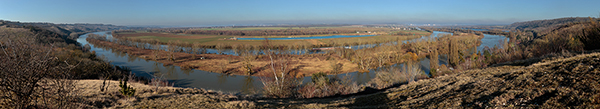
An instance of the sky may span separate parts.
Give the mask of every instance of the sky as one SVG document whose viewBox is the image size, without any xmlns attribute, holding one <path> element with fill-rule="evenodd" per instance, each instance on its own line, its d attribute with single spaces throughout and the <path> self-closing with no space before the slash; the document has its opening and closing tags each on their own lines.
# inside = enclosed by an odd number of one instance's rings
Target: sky
<svg viewBox="0 0 600 109">
<path fill-rule="evenodd" d="M 150 0 L 0 0 L 0 20 L 27 22 L 74 23 L 97 23 L 127 26 L 186 26 L 231 25 L 276 24 L 380 24 L 384 23 L 413 24 L 505 24 L 524 21 L 550 19 L 566 17 L 598 17 L 600 13 L 600 0 L 164 0 L 160 1 Z"/>
</svg>

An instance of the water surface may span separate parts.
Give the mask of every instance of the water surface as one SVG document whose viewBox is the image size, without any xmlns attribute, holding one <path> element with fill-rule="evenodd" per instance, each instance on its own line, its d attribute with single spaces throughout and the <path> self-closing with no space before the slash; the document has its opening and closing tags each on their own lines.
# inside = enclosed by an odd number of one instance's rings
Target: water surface
<svg viewBox="0 0 600 109">
<path fill-rule="evenodd" d="M 165 77 L 177 87 L 186 87 L 210 89 L 227 92 L 231 92 L 252 93 L 261 88 L 262 84 L 259 77 L 235 75 L 227 75 L 220 73 L 213 73 L 208 71 L 196 70 L 181 70 L 179 66 L 165 66 L 161 63 L 154 61 L 142 59 L 135 56 L 131 56 L 126 53 L 115 51 L 109 48 L 96 47 L 90 43 L 91 50 L 96 52 L 96 55 L 101 56 L 106 61 L 110 61 L 113 65 L 129 67 L 135 75 L 139 76 L 150 77 L 156 76 L 161 77 Z M 375 77 L 377 69 L 364 73 L 355 72 L 336 75 L 339 76 L 351 76 L 351 79 L 359 84 L 366 83 Z M 494 40 L 499 39 L 504 36 L 493 35 L 490 37 L 486 36 L 483 40 L 490 40 L 485 42 L 480 46 L 492 46 L 497 44 L 499 42 Z M 416 41 L 440 36 L 440 34 L 450 34 L 452 33 L 434 31 L 432 35 L 423 37 L 418 39 L 408 40 L 411 41 Z M 425 72 L 429 73 L 429 60 L 427 59 L 420 60 L 421 67 Z M 77 39 L 77 42 L 81 43 L 81 45 L 90 44 L 84 39 L 88 37 L 88 34 L 84 34 Z M 377 44 L 367 44 L 363 45 L 352 46 L 353 49 L 368 48 Z M 113 36 L 108 32 L 96 32 L 92 34 L 106 35 L 110 38 Z M 311 82 L 310 77 L 304 77 L 302 81 L 305 83 Z M 444 56 L 440 56 L 440 64 L 446 64 Z M 394 67 L 399 67 L 403 65 L 401 64 L 391 66 Z M 403 41 L 405 44 L 407 41 Z"/>
</svg>

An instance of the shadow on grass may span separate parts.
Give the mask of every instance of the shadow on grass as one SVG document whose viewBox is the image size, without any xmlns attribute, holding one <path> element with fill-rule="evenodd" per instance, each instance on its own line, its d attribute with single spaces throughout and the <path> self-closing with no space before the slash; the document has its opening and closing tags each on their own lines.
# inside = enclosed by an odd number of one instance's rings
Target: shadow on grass
<svg viewBox="0 0 600 109">
<path fill-rule="evenodd" d="M 174 84 L 174 87 L 178 87 L 189 86 L 191 85 L 193 80 L 191 79 L 180 79 L 176 80 L 168 80 L 169 82 Z"/>
<path fill-rule="evenodd" d="M 375 94 L 375 95 L 360 97 L 352 104 L 340 105 L 342 107 L 365 106 L 371 106 L 380 107 L 385 104 L 390 100 L 385 93 L 379 93 L 392 88 L 395 88 L 409 83 L 407 81 L 402 83 L 398 83 L 386 88 L 381 89 L 377 89 L 370 87 L 365 87 L 364 90 L 357 93 L 345 95 L 336 95 L 324 97 L 316 98 L 308 98 L 304 99 L 292 98 L 265 98 L 250 100 L 255 102 L 260 105 L 269 105 L 274 107 L 278 107 L 284 105 L 295 106 L 293 105 L 312 104 L 334 104 L 338 100 L 345 99 L 354 96 L 364 95 Z M 405 99 L 408 97 L 400 97 Z"/>
</svg>

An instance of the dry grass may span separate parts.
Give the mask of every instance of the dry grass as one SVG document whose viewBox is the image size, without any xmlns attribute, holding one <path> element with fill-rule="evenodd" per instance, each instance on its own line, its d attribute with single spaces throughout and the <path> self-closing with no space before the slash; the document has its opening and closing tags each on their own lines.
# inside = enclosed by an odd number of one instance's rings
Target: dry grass
<svg viewBox="0 0 600 109">
<path fill-rule="evenodd" d="M 238 98 L 232 95 L 222 94 L 214 91 L 199 89 L 168 87 L 159 87 L 158 90 L 153 86 L 130 82 L 129 85 L 137 90 L 135 96 L 130 98 L 121 95 L 118 91 L 118 81 L 108 81 L 108 89 L 104 92 L 100 92 L 100 86 L 102 86 L 102 80 L 80 80 L 76 82 L 76 89 L 79 93 L 80 97 L 84 98 L 84 108 L 197 108 L 201 107 L 210 108 L 250 108 L 254 106 L 254 104 L 250 102 L 241 100 L 234 100 Z"/>
<path fill-rule="evenodd" d="M 600 62 L 600 53 L 587 54 L 564 58 L 550 58 L 542 59 L 542 62 L 526 66 L 521 66 L 507 65 L 482 69 L 467 70 L 459 73 L 442 76 L 436 78 L 421 80 L 379 93 L 345 98 L 334 98 L 303 100 L 277 101 L 270 101 L 258 102 L 258 104 L 270 104 L 263 106 L 272 108 L 284 106 L 298 108 L 333 108 L 338 107 L 361 108 L 463 108 L 467 107 L 474 108 L 596 108 L 600 107 L 597 96 L 600 96 L 600 85 L 598 80 L 600 80 Z"/>
</svg>

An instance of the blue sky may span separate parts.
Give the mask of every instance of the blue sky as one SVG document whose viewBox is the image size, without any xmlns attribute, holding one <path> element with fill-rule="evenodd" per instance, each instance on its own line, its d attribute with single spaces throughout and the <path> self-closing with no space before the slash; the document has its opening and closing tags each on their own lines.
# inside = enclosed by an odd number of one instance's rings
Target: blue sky
<svg viewBox="0 0 600 109">
<path fill-rule="evenodd" d="M 459 24 L 509 24 L 514 22 L 569 17 L 598 17 L 600 10 L 600 0 L 452 0 L 364 0 L 172 0 L 168 1 L 140 0 L 0 0 L 0 19 L 13 21 L 30 22 L 73 23 L 97 23 L 121 25 L 187 26 L 211 25 L 254 24 L 301 23 L 301 24 L 338 23 L 366 24 L 375 23 L 399 23 L 403 24 L 414 23 Z"/>
</svg>

